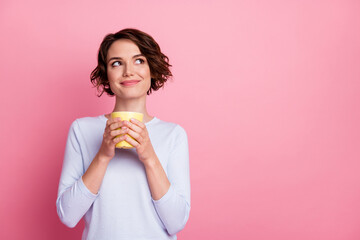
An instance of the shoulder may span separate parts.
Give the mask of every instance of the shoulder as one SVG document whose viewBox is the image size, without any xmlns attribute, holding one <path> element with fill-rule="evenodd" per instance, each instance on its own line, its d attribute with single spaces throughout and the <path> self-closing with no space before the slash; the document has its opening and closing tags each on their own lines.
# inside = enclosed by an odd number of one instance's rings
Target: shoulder
<svg viewBox="0 0 360 240">
<path fill-rule="evenodd" d="M 182 156 L 182 154 L 187 154 L 188 152 L 188 136 L 186 131 L 183 126 L 179 124 L 171 122 L 162 121 L 158 124 L 164 125 L 164 129 L 158 129 L 158 131 L 157 136 L 160 138 L 160 142 L 162 147 L 166 146 L 167 150 L 166 151 L 172 154 L 173 158 L 175 156 Z M 166 129 L 165 131 L 163 130 Z"/>
<path fill-rule="evenodd" d="M 187 138 L 187 134 L 185 129 L 179 124 L 172 122 L 156 119 L 157 120 L 151 127 L 157 130 L 156 131 L 156 132 L 160 132 L 160 131 L 164 133 L 165 132 L 169 137 L 169 135 L 176 138 L 182 137 L 180 138 Z"/>
<path fill-rule="evenodd" d="M 104 117 L 100 115 L 101 116 L 89 117 L 85 117 L 77 118 L 72 122 L 71 127 L 72 128 L 76 131 L 81 131 L 89 129 L 92 129 L 106 124 L 106 117 L 104 120 Z"/>
<path fill-rule="evenodd" d="M 92 124 L 101 122 L 105 122 L 107 121 L 103 119 L 107 119 L 102 115 L 99 116 L 90 117 L 86 117 L 78 118 L 74 121 L 76 121 L 80 124 Z"/>
</svg>

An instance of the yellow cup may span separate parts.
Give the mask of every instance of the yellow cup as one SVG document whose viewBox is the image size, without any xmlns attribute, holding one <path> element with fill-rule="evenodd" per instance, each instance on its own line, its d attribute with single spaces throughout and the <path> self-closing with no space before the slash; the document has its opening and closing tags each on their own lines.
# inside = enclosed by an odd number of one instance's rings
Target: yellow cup
<svg viewBox="0 0 360 240">
<path fill-rule="evenodd" d="M 125 121 L 130 121 L 131 117 L 132 118 L 136 119 L 142 122 L 143 120 L 143 115 L 142 113 L 134 112 L 130 112 L 122 111 L 120 112 L 112 112 L 111 114 L 111 118 L 116 118 L 120 117 L 122 121 L 127 120 Z M 129 149 L 135 147 L 125 141 L 122 141 L 116 144 L 116 148 L 120 148 Z M 128 133 L 127 135 L 129 136 Z M 121 134 L 120 136 L 122 136 Z M 118 135 L 117 137 L 119 137 Z"/>
</svg>

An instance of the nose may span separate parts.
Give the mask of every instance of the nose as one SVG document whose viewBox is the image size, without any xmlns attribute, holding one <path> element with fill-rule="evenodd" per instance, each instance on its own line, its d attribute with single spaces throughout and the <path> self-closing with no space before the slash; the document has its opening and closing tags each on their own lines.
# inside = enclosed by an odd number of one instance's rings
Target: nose
<svg viewBox="0 0 360 240">
<path fill-rule="evenodd" d="M 124 67 L 123 77 L 124 75 L 124 77 L 128 76 L 132 76 L 133 74 L 133 67 L 131 63 L 130 64 L 126 64 Z"/>
</svg>

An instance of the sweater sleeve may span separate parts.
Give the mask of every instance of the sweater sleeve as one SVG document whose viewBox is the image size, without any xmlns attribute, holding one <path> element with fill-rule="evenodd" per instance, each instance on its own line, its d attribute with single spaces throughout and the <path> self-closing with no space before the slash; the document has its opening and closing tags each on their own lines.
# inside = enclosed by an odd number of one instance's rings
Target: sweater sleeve
<svg viewBox="0 0 360 240">
<path fill-rule="evenodd" d="M 92 205 L 98 195 L 90 192 L 84 184 L 82 180 L 82 176 L 84 173 L 83 155 L 81 149 L 81 137 L 77 120 L 75 120 L 72 124 L 69 131 L 65 151 L 62 172 L 61 174 L 58 191 L 58 196 L 56 202 L 58 216 L 65 225 L 69 227 L 75 227 L 80 220 Z"/>
<path fill-rule="evenodd" d="M 175 142 L 175 146 L 173 147 L 167 167 L 167 173 L 170 183 L 170 187 L 167 193 L 160 199 L 153 202 L 156 210 L 168 233 L 172 236 L 183 229 L 189 217 L 190 209 L 190 185 L 189 162 L 188 140 L 187 135 L 184 129 L 177 125 L 177 136 Z"/>
</svg>

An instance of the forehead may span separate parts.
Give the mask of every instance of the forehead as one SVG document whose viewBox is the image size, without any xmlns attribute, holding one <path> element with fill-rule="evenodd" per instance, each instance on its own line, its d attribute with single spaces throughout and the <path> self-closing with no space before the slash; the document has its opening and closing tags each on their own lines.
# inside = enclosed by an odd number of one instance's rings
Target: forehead
<svg viewBox="0 0 360 240">
<path fill-rule="evenodd" d="M 112 43 L 108 51 L 107 58 L 109 59 L 113 57 L 130 58 L 133 56 L 141 53 L 138 47 L 135 43 L 130 40 L 126 39 L 119 39 L 121 40 L 117 40 Z"/>
</svg>

